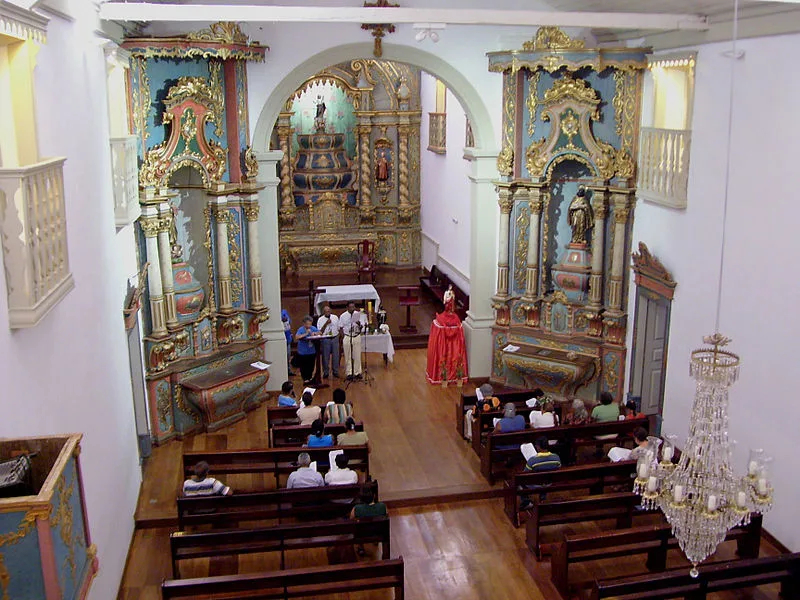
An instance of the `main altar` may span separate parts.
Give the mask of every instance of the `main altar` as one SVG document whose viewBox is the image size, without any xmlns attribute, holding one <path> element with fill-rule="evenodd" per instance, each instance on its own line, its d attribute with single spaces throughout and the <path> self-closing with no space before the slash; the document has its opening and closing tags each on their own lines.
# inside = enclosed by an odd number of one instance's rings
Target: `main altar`
<svg viewBox="0 0 800 600">
<path fill-rule="evenodd" d="M 263 61 L 267 48 L 249 40 L 234 23 L 216 23 L 207 29 L 180 37 L 127 39 L 122 46 L 132 55 L 129 79 L 131 121 L 138 139 L 141 216 L 136 228 L 140 269 L 147 275 L 142 297 L 143 346 L 152 440 L 158 443 L 200 431 L 212 431 L 241 417 L 264 400 L 269 372 L 250 365 L 265 358 L 260 326 L 271 314 L 264 304 L 258 240 L 259 186 L 256 182 L 258 166 L 249 144 L 246 61 Z"/>
<path fill-rule="evenodd" d="M 500 210 L 498 276 L 493 305 L 497 317 L 493 329 L 492 381 L 513 387 L 539 387 L 559 394 L 593 398 L 605 390 L 617 398 L 622 398 L 626 356 L 626 302 L 629 280 L 626 259 L 630 252 L 635 195 L 635 170 L 642 79 L 648 48 L 586 48 L 584 41 L 571 39 L 556 27 L 540 27 L 535 38 L 518 50 L 489 53 L 489 69 L 503 74 L 503 141 L 497 167 L 501 177 L 497 184 Z"/>
<path fill-rule="evenodd" d="M 420 71 L 409 65 L 374 59 L 359 59 L 348 63 L 332 65 L 305 81 L 286 102 L 286 110 L 280 114 L 272 135 L 272 147 L 284 152 L 280 167 L 279 241 L 282 268 L 290 272 L 354 271 L 358 260 L 357 244 L 365 239 L 376 244 L 376 261 L 383 265 L 414 266 L 421 262 L 420 193 Z"/>
</svg>

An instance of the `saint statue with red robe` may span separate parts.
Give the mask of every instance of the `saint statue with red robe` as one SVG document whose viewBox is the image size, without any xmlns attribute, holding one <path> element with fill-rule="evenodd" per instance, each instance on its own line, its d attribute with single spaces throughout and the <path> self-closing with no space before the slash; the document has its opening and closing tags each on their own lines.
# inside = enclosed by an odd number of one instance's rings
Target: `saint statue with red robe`
<svg viewBox="0 0 800 600">
<path fill-rule="evenodd" d="M 428 381 L 434 384 L 464 382 L 468 380 L 468 370 L 464 336 L 461 320 L 455 312 L 455 294 L 451 284 L 443 297 L 445 310 L 437 315 L 432 324 L 429 337 L 426 376 Z"/>
</svg>

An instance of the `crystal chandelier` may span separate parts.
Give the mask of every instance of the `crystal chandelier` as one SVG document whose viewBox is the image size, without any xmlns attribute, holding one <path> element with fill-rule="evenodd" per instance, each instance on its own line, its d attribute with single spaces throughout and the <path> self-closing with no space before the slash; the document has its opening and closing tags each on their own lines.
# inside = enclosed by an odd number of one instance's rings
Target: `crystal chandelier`
<svg viewBox="0 0 800 600">
<path fill-rule="evenodd" d="M 659 508 L 669 522 L 682 550 L 693 566 L 690 572 L 692 577 L 698 577 L 697 565 L 713 553 L 731 528 L 749 523 L 751 513 L 766 513 L 772 506 L 772 492 L 768 470 L 770 459 L 763 457 L 763 450 L 751 450 L 746 476 L 737 476 L 730 467 L 733 443 L 728 440 L 728 388 L 737 380 L 739 372 L 739 356 L 722 348 L 731 341 L 718 333 L 703 339 L 707 345 L 691 353 L 690 374 L 697 382 L 688 438 L 677 465 L 673 464 L 674 444 L 669 438 L 661 450 L 661 461 L 657 461 L 662 440 L 652 437 L 647 452 L 638 460 L 634 491 L 642 496 L 642 505 L 647 509 Z"/>
</svg>

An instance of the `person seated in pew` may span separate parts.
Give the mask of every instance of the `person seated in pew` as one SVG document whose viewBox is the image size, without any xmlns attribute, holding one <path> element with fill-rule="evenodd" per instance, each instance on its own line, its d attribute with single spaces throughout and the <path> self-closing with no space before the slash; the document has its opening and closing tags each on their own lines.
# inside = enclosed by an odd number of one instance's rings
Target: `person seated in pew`
<svg viewBox="0 0 800 600">
<path fill-rule="evenodd" d="M 524 468 L 524 472 L 545 472 L 560 469 L 562 465 L 560 458 L 556 453 L 550 451 L 549 443 L 546 437 L 539 437 L 534 442 L 535 454 L 527 457 L 526 464 Z M 539 491 L 539 496 L 542 501 L 546 499 L 546 493 L 541 490 L 545 490 L 549 486 L 543 485 L 535 485 L 533 486 L 525 486 L 526 490 L 534 492 Z M 531 506 L 532 502 L 529 495 L 523 495 L 520 510 L 525 510 Z"/>
<path fill-rule="evenodd" d="M 473 408 L 468 409 L 465 414 L 463 436 L 468 440 L 472 440 L 472 420 L 476 415 L 483 411 L 498 410 L 500 406 L 500 400 L 494 396 L 493 385 L 486 383 L 475 389 L 477 399 Z"/>
<path fill-rule="evenodd" d="M 324 480 L 321 474 L 311 467 L 311 459 L 309 453 L 303 452 L 298 455 L 298 469 L 290 474 L 287 481 L 287 489 L 318 487 L 324 486 Z"/>
<path fill-rule="evenodd" d="M 329 486 L 342 485 L 350 485 L 358 483 L 358 473 L 348 467 L 349 459 L 346 454 L 343 453 L 336 455 L 334 461 L 336 468 L 329 471 L 325 476 L 325 484 Z"/>
<path fill-rule="evenodd" d="M 377 502 L 375 496 L 374 489 L 368 485 L 364 485 L 361 490 L 359 503 L 355 505 L 350 515 L 350 519 L 355 519 L 377 517 L 387 516 L 388 512 L 385 504 L 381 502 Z M 363 544 L 357 545 L 357 554 L 363 557 L 367 553 Z"/>
<path fill-rule="evenodd" d="M 278 407 L 297 407 L 297 402 L 295 396 L 294 387 L 292 381 L 287 381 L 282 384 L 281 393 L 278 397 Z"/>
<path fill-rule="evenodd" d="M 310 447 L 326 447 L 333 446 L 333 438 L 331 434 L 325 435 L 324 432 L 324 422 L 320 419 L 316 419 L 311 426 L 311 433 L 308 438 L 305 446 Z"/>
<path fill-rule="evenodd" d="M 648 431 L 643 427 L 639 427 L 633 431 L 634 440 L 636 445 L 631 452 L 630 456 L 630 460 L 639 460 L 639 458 L 644 456 L 648 448 Z"/>
<path fill-rule="evenodd" d="M 503 417 L 499 419 L 494 429 L 497 432 L 501 432 L 506 433 L 524 430 L 526 427 L 524 416 L 516 414 L 516 407 L 513 402 L 505 403 Z"/>
<path fill-rule="evenodd" d="M 333 402 L 328 404 L 325 409 L 325 421 L 330 424 L 335 424 L 344 423 L 348 417 L 352 417 L 353 413 L 353 408 L 352 404 L 346 401 L 346 391 L 340 388 L 333 390 Z"/>
<path fill-rule="evenodd" d="M 547 399 L 542 403 L 540 411 L 531 411 L 529 419 L 532 428 L 551 428 L 559 425 L 558 417 L 554 414 L 554 406 L 551 400 Z"/>
<path fill-rule="evenodd" d="M 545 394 L 541 388 L 535 388 L 532 393 L 532 397 L 526 401 L 526 405 L 531 408 L 535 411 L 540 411 L 542 404 L 546 398 Z"/>
<path fill-rule="evenodd" d="M 574 398 L 571 403 L 570 410 L 564 418 L 564 425 L 580 425 L 588 423 L 590 418 L 584 401 L 578 398 Z"/>
<path fill-rule="evenodd" d="M 619 405 L 613 401 L 613 396 L 608 392 L 602 392 L 600 395 L 600 404 L 594 407 L 591 414 L 592 420 L 599 423 L 617 421 L 620 415 Z"/>
<path fill-rule="evenodd" d="M 311 392 L 307 391 L 303 393 L 301 401 L 301 406 L 296 413 L 301 425 L 311 425 L 316 420 L 321 418 L 322 411 L 320 406 L 313 406 L 313 396 Z"/>
<path fill-rule="evenodd" d="M 345 422 L 345 432 L 338 435 L 337 438 L 337 445 L 341 446 L 358 445 L 368 445 L 368 437 L 366 431 L 356 431 L 356 422 L 352 417 L 348 417 Z"/>
<path fill-rule="evenodd" d="M 194 474 L 191 478 L 185 481 L 183 485 L 183 495 L 189 497 L 194 497 L 218 495 L 231 495 L 232 491 L 230 487 L 226 486 L 218 480 L 208 476 L 210 467 L 206 461 L 200 461 L 193 468 Z"/>
<path fill-rule="evenodd" d="M 628 420 L 640 418 L 646 417 L 644 413 L 637 412 L 635 402 L 632 400 L 628 400 L 625 405 L 624 411 L 625 419 Z"/>
</svg>

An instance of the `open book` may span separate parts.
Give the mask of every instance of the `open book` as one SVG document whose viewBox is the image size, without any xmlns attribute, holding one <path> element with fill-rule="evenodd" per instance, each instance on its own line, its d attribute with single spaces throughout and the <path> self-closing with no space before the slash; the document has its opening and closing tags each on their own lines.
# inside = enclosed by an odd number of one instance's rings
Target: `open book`
<svg viewBox="0 0 800 600">
<path fill-rule="evenodd" d="M 520 446 L 520 450 L 526 461 L 526 462 L 532 457 L 536 456 L 537 453 L 532 443 L 525 443 Z"/>
<path fill-rule="evenodd" d="M 329 452 L 329 457 L 330 471 L 335 471 L 340 469 L 336 464 L 335 460 L 336 456 L 341 455 L 339 454 L 344 454 L 344 450 L 333 450 Z"/>
<path fill-rule="evenodd" d="M 315 388 L 307 387 L 305 389 L 304 387 L 303 394 L 304 394 L 307 392 L 311 393 L 312 397 L 316 390 Z M 302 393 L 301 396 L 302 398 Z"/>
</svg>

